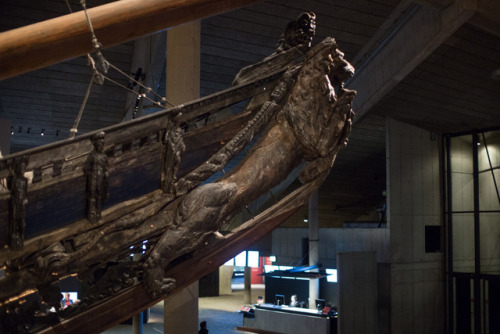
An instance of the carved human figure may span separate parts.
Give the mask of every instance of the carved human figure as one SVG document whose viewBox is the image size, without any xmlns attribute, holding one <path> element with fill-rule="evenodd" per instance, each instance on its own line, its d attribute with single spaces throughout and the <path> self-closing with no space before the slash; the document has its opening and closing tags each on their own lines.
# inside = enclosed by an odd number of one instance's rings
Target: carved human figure
<svg viewBox="0 0 500 334">
<path fill-rule="evenodd" d="M 24 156 L 14 160 L 13 167 L 13 173 L 11 195 L 10 205 L 9 209 L 10 213 L 10 230 L 9 232 L 10 236 L 9 247 L 14 250 L 20 250 L 23 246 L 26 221 L 26 210 L 28 186 L 28 181 L 24 174 L 26 170 L 28 159 Z"/>
<path fill-rule="evenodd" d="M 315 13 L 311 12 L 306 12 L 299 15 L 299 16 L 296 20 L 289 22 L 283 34 L 280 38 L 276 52 L 281 52 L 290 48 L 298 45 L 302 45 L 306 48 L 310 47 L 315 32 L 316 24 L 316 17 Z"/>
<path fill-rule="evenodd" d="M 312 166 L 305 174 L 304 180 L 309 181 L 327 174 L 335 156 L 341 147 L 345 146 L 351 128 L 353 113 L 350 105 L 356 92 L 343 89 L 343 81 L 353 75 L 354 70 L 337 49 L 335 41 L 331 38 L 327 38 L 309 51 L 299 73 L 294 67 L 284 76 L 296 78 L 288 88 L 287 95 L 280 104 L 281 109 L 268 125 L 264 132 L 241 163 L 231 171 L 215 182 L 201 186 L 186 194 L 174 214 L 174 225 L 165 232 L 155 246 L 145 264 L 144 283 L 150 294 L 156 297 L 168 292 L 176 283 L 171 279 L 164 277 L 165 270 L 171 262 L 198 249 L 215 238 L 222 238 L 217 229 L 235 214 L 255 199 L 279 183 L 304 160 Z M 278 85 L 271 98 L 283 95 L 279 90 L 288 86 Z M 337 93 L 334 87 L 338 87 Z"/>
<path fill-rule="evenodd" d="M 92 140 L 95 149 L 90 153 L 86 162 L 85 170 L 86 178 L 87 211 L 87 218 L 91 223 L 95 223 L 99 221 L 101 216 L 102 206 L 109 196 L 108 191 L 108 179 L 109 175 L 108 168 L 108 160 L 107 155 L 103 152 L 104 146 L 105 132 L 99 132 Z"/>
<path fill-rule="evenodd" d="M 175 124 L 168 130 L 166 137 L 166 149 L 164 161 L 164 172 L 163 170 L 164 178 L 162 184 L 163 191 L 171 194 L 175 193 L 174 185 L 177 180 L 177 172 L 181 161 L 181 157 L 186 148 L 182 136 L 182 131 L 181 127 Z"/>
</svg>

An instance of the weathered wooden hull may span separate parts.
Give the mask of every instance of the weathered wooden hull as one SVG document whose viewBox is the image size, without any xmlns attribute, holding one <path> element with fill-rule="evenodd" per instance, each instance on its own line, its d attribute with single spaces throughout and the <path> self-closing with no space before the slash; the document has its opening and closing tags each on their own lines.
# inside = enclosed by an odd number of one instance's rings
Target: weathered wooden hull
<svg viewBox="0 0 500 334">
<path fill-rule="evenodd" d="M 5 267 L 5 277 L 0 279 L 0 311 L 8 323 L 0 325 L 12 330 L 15 321 L 25 321 L 25 327 L 44 332 L 76 332 L 101 331 L 204 276 L 270 232 L 306 202 L 327 176 L 339 150 L 346 144 L 352 122 L 351 103 L 355 92 L 343 89 L 343 81 L 354 73 L 333 39 L 327 38 L 309 51 L 311 35 L 314 31 L 314 13 L 305 13 L 288 29 L 293 29 L 280 43 L 279 52 L 239 73 L 234 88 L 161 112 L 67 140 L 5 157 L 0 162 L 0 176 L 9 186 L 0 193 L 0 229 L 7 237 L 0 237 L 0 261 Z M 222 235 L 220 231 L 223 225 L 252 202 L 279 184 L 303 162 L 307 163 L 300 176 L 303 185 L 250 220 Z M 45 305 L 58 307 L 60 293 L 54 283 L 69 275 L 75 275 L 87 285 L 88 294 L 77 306 L 38 317 L 21 305 L 26 294 L 35 291 Z M 243 113 L 190 132 L 189 123 L 249 98 L 248 106 Z M 259 138 L 238 166 L 212 183 L 202 184 L 222 169 L 259 135 Z M 142 253 L 142 245 L 146 240 L 149 249 L 138 261 L 123 261 L 131 253 Z M 132 296 L 135 303 L 124 302 Z M 95 320 L 88 325 L 89 315 Z"/>
</svg>

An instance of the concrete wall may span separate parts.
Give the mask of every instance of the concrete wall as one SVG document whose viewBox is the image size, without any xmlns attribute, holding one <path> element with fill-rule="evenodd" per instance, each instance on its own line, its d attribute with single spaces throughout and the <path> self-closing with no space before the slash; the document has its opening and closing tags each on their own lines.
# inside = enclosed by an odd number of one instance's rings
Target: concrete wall
<svg viewBox="0 0 500 334">
<path fill-rule="evenodd" d="M 377 333 L 377 271 L 376 256 L 375 252 L 338 252 L 337 257 L 338 267 L 339 271 L 338 276 L 338 294 L 339 302 L 338 334 L 344 334 L 354 333 L 361 334 L 373 334 Z"/>
<path fill-rule="evenodd" d="M 377 291 L 378 299 L 378 318 L 379 334 L 388 333 L 390 305 L 390 281 L 389 254 L 389 230 L 385 228 L 322 228 L 319 232 L 319 262 L 326 268 L 337 268 L 337 254 L 343 252 L 374 252 L 378 269 L 377 281 L 379 282 Z M 277 228 L 272 235 L 273 255 L 277 256 L 277 265 L 297 265 L 302 257 L 301 239 L 308 237 L 308 228 Z M 328 304 L 339 305 L 337 283 L 329 283 L 322 280 L 320 287 L 320 296 L 327 299 Z"/>
<path fill-rule="evenodd" d="M 377 263 L 387 263 L 389 260 L 389 230 L 385 228 L 320 228 L 319 235 L 319 261 L 324 267 L 333 268 L 337 268 L 336 255 L 339 252 L 376 251 Z M 272 238 L 272 249 L 273 253 L 277 258 L 277 264 L 284 265 L 297 265 L 302 257 L 302 246 L 301 242 L 302 238 L 308 238 L 308 228 L 279 228 L 273 231 Z"/>
<path fill-rule="evenodd" d="M 441 208 L 439 152 L 440 141 L 432 139 L 430 132 L 393 120 L 387 120 L 387 143 L 388 222 L 390 233 L 391 295 L 391 333 L 442 333 L 444 329 L 444 294 L 443 253 L 425 253 L 425 225 L 441 225 Z"/>
</svg>

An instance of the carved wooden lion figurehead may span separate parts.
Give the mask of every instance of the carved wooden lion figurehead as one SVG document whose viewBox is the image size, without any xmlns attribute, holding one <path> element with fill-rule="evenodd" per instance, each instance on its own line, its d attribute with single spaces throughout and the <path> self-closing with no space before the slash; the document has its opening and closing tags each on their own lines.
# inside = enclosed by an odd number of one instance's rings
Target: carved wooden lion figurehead
<svg viewBox="0 0 500 334">
<path fill-rule="evenodd" d="M 339 51 L 334 38 L 327 38 L 307 52 L 305 60 L 284 109 L 285 116 L 293 130 L 298 141 L 305 150 L 305 160 L 312 160 L 327 156 L 340 145 L 345 145 L 351 128 L 353 113 L 351 107 L 352 100 L 356 92 L 343 88 L 344 82 L 354 74 L 354 68 L 343 57 L 343 53 Z"/>
</svg>

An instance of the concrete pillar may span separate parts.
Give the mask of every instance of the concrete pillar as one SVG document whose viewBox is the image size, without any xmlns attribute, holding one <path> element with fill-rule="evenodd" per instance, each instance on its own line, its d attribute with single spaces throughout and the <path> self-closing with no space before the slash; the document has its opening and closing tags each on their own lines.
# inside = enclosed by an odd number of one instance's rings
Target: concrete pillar
<svg viewBox="0 0 500 334">
<path fill-rule="evenodd" d="M 198 332 L 198 295 L 199 297 L 198 280 L 196 282 L 185 288 L 173 295 L 168 297 L 164 302 L 164 334 L 177 334 L 179 333 L 194 334 Z"/>
<path fill-rule="evenodd" d="M 251 304 L 251 267 L 247 266 L 245 266 L 244 271 L 244 298 L 243 303 L 246 304 Z"/>
<path fill-rule="evenodd" d="M 319 251 L 318 247 L 319 243 L 319 233 L 318 210 L 318 193 L 316 190 L 311 196 L 309 200 L 309 265 L 317 265 L 319 262 Z M 309 308 L 312 309 L 316 308 L 315 299 L 319 298 L 319 279 L 310 279 L 309 284 Z M 318 271 L 317 269 L 312 271 Z"/>
<path fill-rule="evenodd" d="M 230 266 L 224 265 L 219 268 L 219 294 L 222 295 L 227 295 L 232 293 L 231 281 L 234 270 L 234 266 Z"/>
<path fill-rule="evenodd" d="M 132 320 L 133 322 L 133 334 L 142 334 L 143 332 L 143 313 L 141 312 L 137 313 L 139 314 L 134 315 Z"/>
<path fill-rule="evenodd" d="M 377 334 L 377 273 L 376 252 L 346 252 L 337 254 L 338 282 L 338 308 L 339 315 L 337 327 L 339 334 L 357 333 L 358 334 Z"/>
<path fill-rule="evenodd" d="M 169 102 L 177 105 L 198 98 L 200 94 L 200 32 L 201 26 L 199 21 L 176 27 L 167 31 L 166 97 Z M 174 295 L 167 298 L 164 303 L 164 333 L 184 333 L 188 334 L 193 333 L 197 333 L 198 327 L 198 282 L 196 282 Z"/>
</svg>

